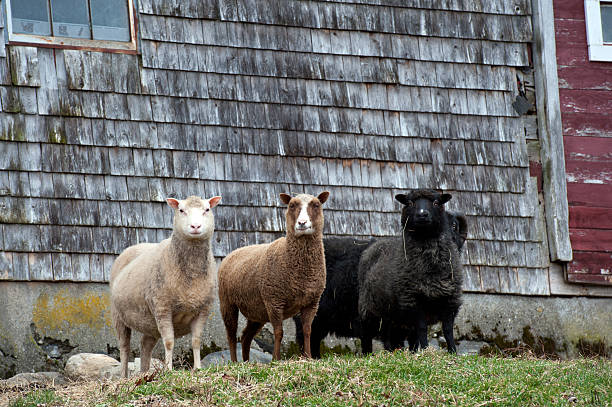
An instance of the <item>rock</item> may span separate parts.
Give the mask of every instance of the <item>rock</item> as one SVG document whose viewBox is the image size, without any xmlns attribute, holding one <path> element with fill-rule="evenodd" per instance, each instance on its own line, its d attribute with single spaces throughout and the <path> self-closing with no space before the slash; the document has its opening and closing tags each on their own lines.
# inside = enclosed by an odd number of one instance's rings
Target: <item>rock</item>
<svg viewBox="0 0 612 407">
<path fill-rule="evenodd" d="M 212 353 L 203 358 L 201 362 L 203 368 L 204 367 L 215 365 L 222 365 L 227 364 L 231 362 L 230 354 L 229 350 L 226 350 Z M 249 362 L 260 363 L 270 363 L 272 360 L 272 355 L 268 353 L 262 352 L 258 350 L 251 348 Z M 237 345 L 237 353 L 238 361 L 242 362 L 242 354 L 241 345 L 239 342 Z"/>
<path fill-rule="evenodd" d="M 65 370 L 66 375 L 75 380 L 104 380 L 121 378 L 121 363 L 108 355 L 100 354 L 82 353 L 73 356 L 68 360 Z M 140 358 L 135 358 L 134 362 L 128 362 L 128 372 L 129 376 L 140 373 Z M 163 362 L 158 359 L 152 358 L 150 370 L 161 369 L 165 368 Z"/>
<path fill-rule="evenodd" d="M 85 353 L 82 353 L 71 356 L 66 363 L 65 371 L 66 375 L 71 378 L 77 380 L 95 380 L 112 378 L 113 374 L 112 375 L 113 368 L 118 367 L 120 368 L 120 362 L 110 356 L 102 354 Z"/>
<path fill-rule="evenodd" d="M 37 373 L 20 373 L 6 380 L 0 381 L 4 387 L 16 387 L 27 386 L 35 384 L 42 385 L 62 385 L 67 383 L 66 377 L 57 372 L 39 372 Z"/>
</svg>

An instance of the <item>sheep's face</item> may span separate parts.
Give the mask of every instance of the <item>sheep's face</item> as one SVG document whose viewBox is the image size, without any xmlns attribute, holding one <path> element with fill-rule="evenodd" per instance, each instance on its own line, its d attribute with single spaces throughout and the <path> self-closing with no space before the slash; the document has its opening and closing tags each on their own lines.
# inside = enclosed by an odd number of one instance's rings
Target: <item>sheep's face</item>
<svg viewBox="0 0 612 407">
<path fill-rule="evenodd" d="M 208 238 L 212 235 L 214 228 L 214 217 L 211 209 L 215 207 L 222 198 L 218 196 L 208 199 L 202 199 L 195 196 L 191 196 L 184 200 L 178 200 L 171 198 L 167 198 L 167 203 L 175 210 L 174 221 L 174 232 L 179 235 L 188 239 L 197 239 Z"/>
<path fill-rule="evenodd" d="M 399 194 L 394 198 L 404 205 L 402 212 L 402 227 L 405 233 L 421 236 L 428 236 L 437 235 L 441 232 L 442 228 L 448 221 L 444 209 L 444 204 L 450 200 L 452 196 L 449 194 L 444 194 L 431 190 L 418 190 L 405 194 Z"/>
<path fill-rule="evenodd" d="M 306 194 L 302 194 L 292 197 L 287 194 L 280 194 L 281 201 L 289 206 L 286 213 L 287 228 L 287 232 L 298 237 L 322 233 L 324 221 L 322 208 L 322 204 L 325 203 L 330 193 L 325 191 L 316 197 Z"/>
</svg>

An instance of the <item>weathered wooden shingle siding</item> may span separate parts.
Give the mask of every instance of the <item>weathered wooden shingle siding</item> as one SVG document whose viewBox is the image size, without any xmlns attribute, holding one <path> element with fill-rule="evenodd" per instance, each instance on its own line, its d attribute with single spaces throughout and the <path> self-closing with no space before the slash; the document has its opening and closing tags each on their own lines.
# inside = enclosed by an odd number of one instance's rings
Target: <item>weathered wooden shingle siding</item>
<svg viewBox="0 0 612 407">
<path fill-rule="evenodd" d="M 269 241 L 283 232 L 284 217 L 278 193 L 332 191 L 326 213 L 326 234 L 376 236 L 396 234 L 399 229 L 398 205 L 392 198 L 397 191 L 418 187 L 440 188 L 454 192 L 450 206 L 469 215 L 470 231 L 465 250 L 466 290 L 535 294 L 548 294 L 548 253 L 535 182 L 530 179 L 524 122 L 512 108 L 517 89 L 516 70 L 529 65 L 528 46 L 532 36 L 530 1 L 439 2 L 378 0 L 366 1 L 277 1 L 265 0 L 183 1 L 139 0 L 140 55 L 8 46 L 10 57 L 0 59 L 2 118 L 0 133 L 1 236 L 0 279 L 106 281 L 113 257 L 127 246 L 144 241 L 157 241 L 167 236 L 172 214 L 164 202 L 165 196 L 223 195 L 223 205 L 216 210 L 217 231 L 214 252 L 219 257 L 244 244 Z"/>
</svg>

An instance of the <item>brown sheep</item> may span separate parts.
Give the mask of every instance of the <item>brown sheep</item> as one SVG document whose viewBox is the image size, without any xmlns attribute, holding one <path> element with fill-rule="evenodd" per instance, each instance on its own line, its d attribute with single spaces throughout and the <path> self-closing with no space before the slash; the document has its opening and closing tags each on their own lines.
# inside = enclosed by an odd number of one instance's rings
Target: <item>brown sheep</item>
<svg viewBox="0 0 612 407">
<path fill-rule="evenodd" d="M 224 259 L 219 267 L 219 297 L 221 314 L 226 328 L 232 362 L 237 362 L 236 348 L 237 338 L 238 310 L 247 318 L 247 324 L 242 333 L 241 340 L 243 361 L 248 361 L 251 341 L 267 321 L 272 324 L 274 333 L 274 360 L 280 359 L 280 347 L 283 334 L 282 321 L 300 312 L 301 314 L 305 344 L 304 355 L 311 358 L 310 343 L 311 324 L 317 310 L 320 296 L 325 287 L 326 276 L 324 252 L 322 240 L 324 220 L 321 206 L 328 198 L 330 192 L 324 191 L 316 197 L 303 193 L 292 198 L 289 194 L 280 194 L 281 202 L 288 205 L 286 214 L 287 234 L 271 243 L 248 246 L 233 251 Z"/>
<path fill-rule="evenodd" d="M 211 248 L 211 241 L 214 228 L 214 217 L 211 210 L 222 198 L 218 196 L 205 200 L 192 196 L 185 200 L 167 199 L 167 203 L 175 210 L 172 236 L 159 243 L 144 243 L 129 247 L 115 260 L 111 270 L 110 284 L 112 320 L 119 340 L 122 377 L 127 377 L 131 333 L 132 329 L 142 333 L 141 348 L 141 371 L 145 372 L 149 369 L 152 350 L 161 336 L 164 345 L 166 366 L 172 370 L 174 339 L 191 332 L 194 361 L 194 369 L 200 368 L 200 338 L 213 296 L 215 262 Z"/>
</svg>

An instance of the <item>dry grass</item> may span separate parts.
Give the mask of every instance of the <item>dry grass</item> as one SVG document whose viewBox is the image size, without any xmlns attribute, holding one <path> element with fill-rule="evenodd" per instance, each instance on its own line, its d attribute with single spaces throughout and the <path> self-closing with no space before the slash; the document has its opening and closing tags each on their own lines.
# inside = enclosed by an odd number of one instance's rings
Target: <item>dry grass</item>
<svg viewBox="0 0 612 407">
<path fill-rule="evenodd" d="M 46 389 L 18 389 L 0 394 L 0 405 L 8 404 L 12 407 L 29 406 L 203 406 L 231 405 L 252 406 L 270 405 L 313 406 L 391 406 L 398 405 L 431 406 L 471 406 L 612 405 L 612 361 L 602 359 L 583 359 L 568 361 L 543 360 L 527 356 L 512 359 L 499 357 L 451 356 L 439 351 L 428 350 L 415 355 L 406 352 L 382 353 L 362 358 L 350 356 L 332 357 L 318 361 L 293 360 L 267 365 L 245 364 L 207 368 L 196 372 L 186 371 L 164 372 L 103 383 L 91 382 Z"/>
</svg>

